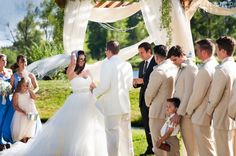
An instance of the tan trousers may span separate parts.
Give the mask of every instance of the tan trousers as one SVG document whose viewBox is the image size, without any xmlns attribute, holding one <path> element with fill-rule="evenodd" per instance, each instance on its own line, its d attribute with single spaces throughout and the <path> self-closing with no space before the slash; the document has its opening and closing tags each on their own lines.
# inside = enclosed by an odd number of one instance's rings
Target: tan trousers
<svg viewBox="0 0 236 156">
<path fill-rule="evenodd" d="M 179 139 L 178 140 L 177 136 L 171 136 L 167 139 L 167 143 L 170 144 L 171 148 L 171 149 L 168 153 L 167 151 L 167 156 L 180 156 L 180 152 Z"/>
<path fill-rule="evenodd" d="M 132 133 L 131 128 L 130 115 L 128 114 L 124 114 L 122 115 L 106 116 L 105 119 L 105 123 L 107 142 L 108 156 L 132 156 L 134 155 L 132 143 Z"/>
<path fill-rule="evenodd" d="M 197 156 L 199 155 L 198 152 L 197 144 L 194 136 L 193 131 L 192 123 L 190 119 L 184 116 L 181 119 L 180 124 L 181 134 L 183 138 L 184 144 L 185 147 L 187 152 L 187 156 Z"/>
<path fill-rule="evenodd" d="M 220 130 L 214 129 L 214 137 L 215 135 L 216 146 L 217 156 L 235 156 L 234 153 L 234 131 L 236 130 Z"/>
<path fill-rule="evenodd" d="M 153 146 L 153 150 L 156 156 L 167 156 L 167 152 L 163 150 L 161 150 L 158 148 L 156 148 L 156 143 L 158 139 L 159 138 L 161 137 L 160 132 L 161 129 L 165 122 L 165 120 L 153 118 L 149 118 L 149 123 L 150 131 L 152 139 Z"/>
<path fill-rule="evenodd" d="M 234 155 L 236 155 L 236 130 L 234 130 Z"/>
<path fill-rule="evenodd" d="M 209 126 L 202 126 L 194 124 L 193 123 L 193 128 L 194 134 L 197 144 L 200 156 L 216 156 L 215 139 L 214 141 L 213 132 L 213 128 L 212 128 Z"/>
</svg>

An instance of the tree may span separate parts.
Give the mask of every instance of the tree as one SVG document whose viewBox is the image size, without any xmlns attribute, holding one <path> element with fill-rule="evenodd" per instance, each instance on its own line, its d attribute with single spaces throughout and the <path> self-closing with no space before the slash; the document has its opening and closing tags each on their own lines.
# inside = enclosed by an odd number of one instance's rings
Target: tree
<svg viewBox="0 0 236 156">
<path fill-rule="evenodd" d="M 88 23 L 87 34 L 88 36 L 86 42 L 88 48 L 90 52 L 91 57 L 94 59 L 98 60 L 102 58 L 104 58 L 105 54 L 105 47 L 107 39 L 107 34 L 108 34 L 106 29 L 102 28 L 98 23 L 94 22 L 90 22 Z"/>
<path fill-rule="evenodd" d="M 16 41 L 14 44 L 14 45 L 20 53 L 22 53 L 26 55 L 30 55 L 31 51 L 30 50 L 33 44 L 40 44 L 40 43 L 42 39 L 42 33 L 41 31 L 37 29 L 37 22 L 35 22 L 36 15 L 33 9 L 33 5 L 30 3 L 27 8 L 27 15 L 23 18 L 24 19 L 17 24 L 16 37 Z"/>
<path fill-rule="evenodd" d="M 64 14 L 64 10 L 58 7 L 54 0 L 44 0 L 41 4 L 39 16 L 40 20 L 41 18 L 40 25 L 42 29 L 43 29 L 45 33 L 45 37 L 47 41 L 49 41 L 53 40 L 53 42 L 60 44 L 62 44 L 63 40 L 63 32 Z"/>
<path fill-rule="evenodd" d="M 198 10 L 195 14 L 191 21 L 191 28 L 193 36 L 194 41 L 200 39 L 207 38 L 216 39 L 223 35 L 228 35 L 233 37 L 236 38 L 236 19 L 230 16 L 223 16 L 213 15 L 206 12 L 202 10 Z"/>
</svg>

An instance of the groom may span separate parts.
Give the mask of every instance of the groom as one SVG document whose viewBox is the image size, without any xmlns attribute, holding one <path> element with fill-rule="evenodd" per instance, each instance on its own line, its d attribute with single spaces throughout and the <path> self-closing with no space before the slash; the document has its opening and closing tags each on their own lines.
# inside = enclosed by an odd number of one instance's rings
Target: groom
<svg viewBox="0 0 236 156">
<path fill-rule="evenodd" d="M 95 84 L 90 86 L 94 95 L 99 98 L 98 103 L 98 107 L 103 114 L 105 119 L 105 125 L 107 141 L 108 156 L 128 156 L 133 155 L 132 140 L 131 128 L 130 117 L 130 109 L 129 90 L 132 86 L 133 73 L 131 64 L 120 59 L 118 55 L 119 49 L 119 43 L 115 41 L 109 41 L 106 45 L 106 54 L 107 60 L 102 64 L 100 78 L 100 83 L 96 88 Z"/>
</svg>

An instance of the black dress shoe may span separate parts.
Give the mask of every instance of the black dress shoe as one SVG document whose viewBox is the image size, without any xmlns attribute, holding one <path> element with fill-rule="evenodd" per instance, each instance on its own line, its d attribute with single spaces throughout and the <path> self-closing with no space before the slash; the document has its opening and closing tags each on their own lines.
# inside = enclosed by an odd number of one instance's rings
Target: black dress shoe
<svg viewBox="0 0 236 156">
<path fill-rule="evenodd" d="M 151 150 L 148 150 L 144 153 L 139 155 L 142 156 L 153 155 L 155 153 Z"/>
<path fill-rule="evenodd" d="M 3 151 L 4 149 L 4 144 L 0 144 L 0 151 Z"/>
<path fill-rule="evenodd" d="M 11 145 L 7 143 L 6 145 L 5 143 L 5 148 L 8 149 L 12 146 Z"/>
</svg>

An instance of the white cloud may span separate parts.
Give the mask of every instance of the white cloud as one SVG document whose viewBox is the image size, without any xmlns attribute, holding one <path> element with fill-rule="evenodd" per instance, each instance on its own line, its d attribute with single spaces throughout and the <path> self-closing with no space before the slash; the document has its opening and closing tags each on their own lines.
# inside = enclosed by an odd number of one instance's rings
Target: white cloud
<svg viewBox="0 0 236 156">
<path fill-rule="evenodd" d="M 30 2 L 37 6 L 44 0 L 0 0 L 1 5 L 0 6 L 0 47 L 1 47 L 7 44 L 8 46 L 11 42 L 6 40 L 11 39 L 10 34 L 10 32 L 6 25 L 8 23 L 9 23 L 12 30 L 14 31 L 16 28 L 17 23 L 25 16 L 26 12 L 27 4 Z"/>
</svg>

